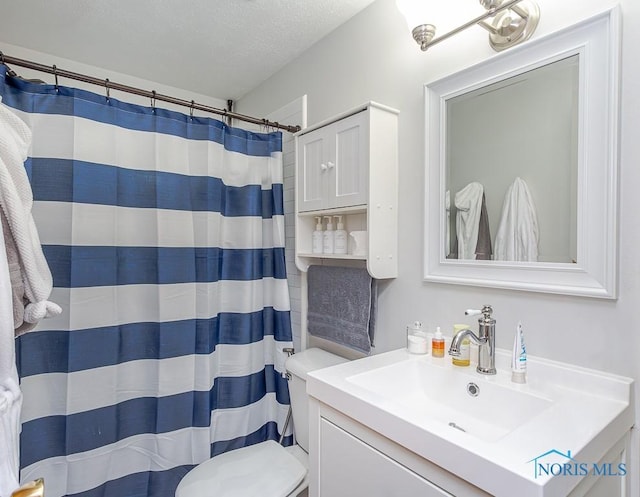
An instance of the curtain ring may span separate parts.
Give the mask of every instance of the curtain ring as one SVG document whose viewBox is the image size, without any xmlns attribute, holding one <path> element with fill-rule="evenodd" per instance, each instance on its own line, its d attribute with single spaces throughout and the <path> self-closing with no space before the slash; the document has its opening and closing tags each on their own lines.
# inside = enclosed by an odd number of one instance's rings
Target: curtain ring
<svg viewBox="0 0 640 497">
<path fill-rule="evenodd" d="M 59 86 L 57 68 L 55 64 L 52 67 L 55 80 L 55 88 L 56 92 L 59 92 Z"/>
<path fill-rule="evenodd" d="M 4 54 L 0 49 L 0 64 L 5 65 L 5 58 Z"/>
<path fill-rule="evenodd" d="M 195 102 L 194 100 L 191 100 L 190 111 L 190 118 L 193 119 L 194 110 Z"/>
<path fill-rule="evenodd" d="M 152 90 L 151 104 L 151 108 L 155 111 L 156 97 L 156 91 L 154 90 Z"/>
<path fill-rule="evenodd" d="M 105 81 L 106 95 L 106 99 L 108 103 L 110 100 L 110 89 L 109 85 L 110 83 L 109 78 L 106 78 Z"/>
</svg>

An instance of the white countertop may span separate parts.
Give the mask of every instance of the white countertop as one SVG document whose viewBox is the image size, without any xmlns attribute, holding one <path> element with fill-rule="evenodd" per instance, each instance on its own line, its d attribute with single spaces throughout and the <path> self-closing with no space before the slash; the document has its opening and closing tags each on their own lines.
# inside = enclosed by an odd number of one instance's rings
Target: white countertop
<svg viewBox="0 0 640 497">
<path fill-rule="evenodd" d="M 497 351 L 498 374 L 494 376 L 481 375 L 475 371 L 475 364 L 465 368 L 452 366 L 450 358 L 434 358 L 430 355 L 415 355 L 401 349 L 311 372 L 306 380 L 309 395 L 347 415 L 419 455 L 494 495 L 505 495 L 505 489 L 518 497 L 567 495 L 581 478 L 568 476 L 536 475 L 534 459 L 544 455 L 545 461 L 563 463 L 568 460 L 557 453 L 570 454 L 574 461 L 591 465 L 598 462 L 612 446 L 628 432 L 633 424 L 632 379 L 543 359 L 528 357 L 528 383 L 523 385 L 512 383 L 509 368 L 510 355 L 505 351 Z M 393 396 L 377 390 L 375 384 L 363 386 L 356 375 L 378 370 L 384 376 L 387 367 L 399 365 L 401 371 L 425 370 L 434 372 L 440 381 L 455 385 L 473 382 L 479 386 L 482 395 L 483 387 L 503 392 L 549 400 L 548 406 L 533 416 L 493 437 L 480 437 L 454 429 L 446 423 L 427 414 L 425 409 L 413 409 Z M 482 421 L 484 413 L 464 413 Z M 395 378 L 401 393 L 403 380 Z"/>
</svg>

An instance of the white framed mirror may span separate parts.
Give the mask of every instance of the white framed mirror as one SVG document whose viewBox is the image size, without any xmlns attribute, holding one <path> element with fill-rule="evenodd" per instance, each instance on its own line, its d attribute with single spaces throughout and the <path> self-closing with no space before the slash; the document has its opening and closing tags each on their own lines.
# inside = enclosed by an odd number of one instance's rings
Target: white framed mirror
<svg viewBox="0 0 640 497">
<path fill-rule="evenodd" d="M 617 297 L 617 258 L 620 13 L 618 6 L 565 29 L 503 52 L 481 63 L 425 85 L 426 153 L 424 280 L 428 281 L 605 298 Z"/>
</svg>

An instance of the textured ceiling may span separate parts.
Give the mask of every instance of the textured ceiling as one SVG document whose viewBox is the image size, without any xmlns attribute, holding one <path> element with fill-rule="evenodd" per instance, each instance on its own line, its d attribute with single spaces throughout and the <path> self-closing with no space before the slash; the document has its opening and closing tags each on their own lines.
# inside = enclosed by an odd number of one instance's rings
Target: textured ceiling
<svg viewBox="0 0 640 497">
<path fill-rule="evenodd" d="M 203 94 L 224 99 L 239 99 L 331 31 L 373 2 L 373 0 L 80 0 L 0 0 L 0 41 Z M 52 63 L 38 60 L 47 65 Z"/>
</svg>

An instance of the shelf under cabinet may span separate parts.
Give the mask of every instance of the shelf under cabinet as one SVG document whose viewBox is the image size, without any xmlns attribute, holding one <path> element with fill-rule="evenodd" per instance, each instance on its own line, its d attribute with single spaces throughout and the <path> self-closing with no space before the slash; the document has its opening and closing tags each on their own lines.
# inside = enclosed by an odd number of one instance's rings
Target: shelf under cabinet
<svg viewBox="0 0 640 497">
<path fill-rule="evenodd" d="M 323 254 L 303 253 L 299 253 L 298 256 L 301 257 L 319 259 L 327 259 L 350 260 L 366 260 L 368 255 L 339 254 Z"/>
<path fill-rule="evenodd" d="M 314 217 L 327 215 L 342 215 L 344 216 L 358 214 L 366 214 L 368 209 L 367 206 L 357 205 L 358 206 L 343 207 L 339 208 L 316 210 L 304 211 L 298 212 L 297 216 L 306 217 Z"/>
</svg>

